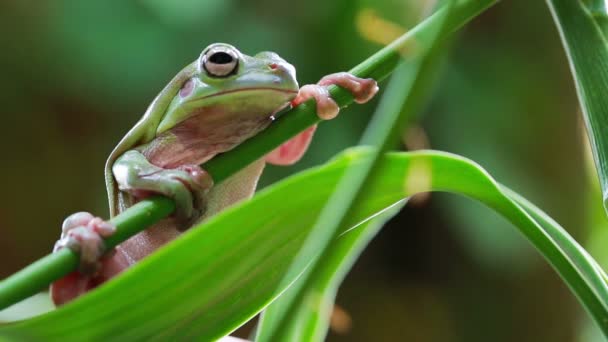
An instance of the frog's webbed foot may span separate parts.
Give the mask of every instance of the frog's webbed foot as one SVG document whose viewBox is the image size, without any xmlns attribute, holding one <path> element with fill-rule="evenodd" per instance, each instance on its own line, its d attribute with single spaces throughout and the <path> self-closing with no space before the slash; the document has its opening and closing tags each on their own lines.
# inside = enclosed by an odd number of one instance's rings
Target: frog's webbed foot
<svg viewBox="0 0 608 342">
<path fill-rule="evenodd" d="M 296 98 L 292 101 L 292 105 L 296 106 L 305 101 L 311 98 L 315 98 L 317 115 L 324 120 L 334 119 L 338 114 L 340 109 L 336 102 L 331 98 L 327 88 L 330 85 L 336 85 L 344 88 L 351 92 L 356 103 L 364 103 L 370 100 L 377 93 L 378 89 L 377 82 L 372 79 L 363 79 L 345 72 L 326 75 L 316 84 L 302 86 Z M 266 160 L 270 163 L 280 165 L 288 165 L 297 162 L 302 156 L 308 147 L 317 126 L 312 126 L 286 142 L 266 156 Z"/>
<path fill-rule="evenodd" d="M 176 205 L 175 217 L 185 229 L 197 218 L 202 214 L 205 208 L 205 193 L 212 187 L 213 182 L 209 174 L 197 165 L 183 165 L 174 169 L 166 169 L 155 166 L 148 161 L 143 154 L 136 150 L 131 150 L 122 155 L 113 165 L 112 169 L 120 190 L 127 192 L 137 198 L 144 198 L 154 194 L 160 194 L 173 199 Z"/>
<path fill-rule="evenodd" d="M 79 270 L 82 274 L 91 275 L 95 273 L 99 268 L 99 260 L 106 251 L 103 238 L 111 236 L 116 230 L 115 226 L 108 222 L 87 212 L 78 212 L 68 217 L 63 221 L 61 238 L 56 243 L 54 247 L 54 251 L 67 247 L 80 255 L 80 263 Z"/>
<path fill-rule="evenodd" d="M 114 225 L 86 212 L 78 212 L 66 218 L 63 223 L 61 239 L 55 244 L 54 252 L 64 248 L 68 248 L 80 254 L 80 261 L 79 270 L 73 272 L 54 282 L 50 288 L 50 294 L 53 301 L 57 306 L 70 301 L 121 272 L 134 262 L 119 248 L 107 252 L 103 238 L 113 235 L 116 229 Z"/>
<path fill-rule="evenodd" d="M 315 99 L 317 107 L 317 114 L 321 119 L 326 120 L 333 119 L 339 112 L 339 107 L 329 95 L 327 88 L 330 85 L 337 85 L 350 91 L 354 98 L 355 102 L 362 104 L 367 102 L 377 93 L 378 89 L 377 82 L 372 79 L 363 79 L 346 72 L 341 72 L 324 76 L 317 84 L 311 85 L 306 85 L 300 88 L 298 95 L 292 102 L 294 106 L 311 98 Z"/>
</svg>

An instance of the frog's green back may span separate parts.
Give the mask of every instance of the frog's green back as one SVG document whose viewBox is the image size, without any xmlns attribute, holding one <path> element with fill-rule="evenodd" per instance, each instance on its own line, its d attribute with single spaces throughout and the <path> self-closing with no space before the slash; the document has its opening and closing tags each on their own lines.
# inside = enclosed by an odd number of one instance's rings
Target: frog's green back
<svg viewBox="0 0 608 342">
<path fill-rule="evenodd" d="M 123 138 L 114 149 L 111 153 L 106 162 L 104 171 L 106 187 L 110 209 L 110 216 L 113 217 L 119 213 L 119 190 L 112 173 L 112 166 L 118 157 L 127 151 L 139 145 L 144 144 L 154 139 L 156 132 L 158 126 L 165 114 L 168 107 L 186 80 L 188 80 L 196 71 L 196 62 L 193 62 L 180 71 L 167 85 L 159 94 L 150 105 L 143 116 L 137 123 Z"/>
</svg>

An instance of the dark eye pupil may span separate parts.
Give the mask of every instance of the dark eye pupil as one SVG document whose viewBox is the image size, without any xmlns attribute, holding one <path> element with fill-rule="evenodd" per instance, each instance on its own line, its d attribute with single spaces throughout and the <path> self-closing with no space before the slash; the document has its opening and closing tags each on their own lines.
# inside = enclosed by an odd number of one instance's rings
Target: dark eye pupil
<svg viewBox="0 0 608 342">
<path fill-rule="evenodd" d="M 228 64 L 233 62 L 233 58 L 230 54 L 223 52 L 219 52 L 215 53 L 209 57 L 209 61 L 215 64 Z"/>
</svg>

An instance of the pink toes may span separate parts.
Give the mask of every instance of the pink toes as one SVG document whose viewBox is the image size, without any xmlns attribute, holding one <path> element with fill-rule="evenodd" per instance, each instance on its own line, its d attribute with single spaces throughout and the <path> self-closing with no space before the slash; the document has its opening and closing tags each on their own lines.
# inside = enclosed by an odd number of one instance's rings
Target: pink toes
<svg viewBox="0 0 608 342">
<path fill-rule="evenodd" d="M 305 101 L 311 98 L 314 98 L 316 102 L 316 108 L 317 114 L 322 120 L 327 120 L 335 118 L 339 112 L 339 108 L 335 101 L 330 96 L 326 87 L 314 84 L 316 85 L 305 85 L 301 87 L 298 94 L 294 100 L 292 100 L 292 105 L 296 106 Z"/>
<path fill-rule="evenodd" d="M 97 217 L 85 212 L 80 212 L 70 216 L 64 220 L 62 227 L 62 232 L 60 240 L 55 244 L 54 251 L 67 247 L 80 254 L 80 267 L 82 272 L 87 273 L 93 273 L 97 268 L 98 260 L 105 251 L 105 247 L 102 239 L 111 235 L 115 232 L 115 226 Z"/>
<path fill-rule="evenodd" d="M 93 279 L 99 276 L 102 263 L 100 260 L 105 252 L 104 238 L 112 235 L 116 230 L 115 226 L 105 221 L 86 212 L 80 212 L 72 215 L 65 219 L 62 226 L 62 232 L 60 240 L 55 244 L 54 251 L 64 248 L 68 248 L 80 254 L 80 264 L 79 271 L 73 272 L 61 279 L 53 283 L 51 287 L 51 297 L 56 304 L 62 304 L 74 298 L 95 286 Z"/>
<path fill-rule="evenodd" d="M 190 174 L 193 183 L 196 184 L 197 189 L 210 189 L 213 185 L 213 181 L 209 173 L 202 169 L 199 165 L 188 164 L 186 165 L 181 165 L 176 169 L 184 171 Z"/>
<path fill-rule="evenodd" d="M 377 93 L 378 89 L 377 82 L 372 79 L 362 79 L 348 73 L 343 72 L 328 75 L 324 77 L 316 85 L 306 85 L 302 87 L 294 100 L 292 100 L 292 105 L 296 106 L 305 101 L 311 98 L 315 98 L 317 115 L 324 120 L 333 119 L 338 115 L 340 108 L 330 96 L 327 86 L 332 85 L 336 85 L 346 89 L 351 92 L 356 103 L 364 103 L 370 100 Z M 315 130 L 317 126 L 313 126 L 288 141 L 266 156 L 266 161 L 273 164 L 280 165 L 289 165 L 298 161 L 305 152 L 309 145 Z"/>
<path fill-rule="evenodd" d="M 363 79 L 345 72 L 326 75 L 315 85 L 306 85 L 301 88 L 296 98 L 292 101 L 292 105 L 296 106 L 301 103 L 311 98 L 315 99 L 317 107 L 317 114 L 321 119 L 326 120 L 335 118 L 339 112 L 339 107 L 329 95 L 327 88 L 330 85 L 336 85 L 346 89 L 351 92 L 356 103 L 364 103 L 370 100 L 377 93 L 378 89 L 377 82 L 372 79 Z"/>
<path fill-rule="evenodd" d="M 115 226 L 108 222 L 98 217 L 94 217 L 88 224 L 88 227 L 94 232 L 101 236 L 102 237 L 108 237 L 112 235 L 116 230 Z"/>
<path fill-rule="evenodd" d="M 95 217 L 91 214 L 87 212 L 79 212 L 69 216 L 69 217 L 65 219 L 62 225 L 62 234 L 69 234 L 73 230 L 78 227 L 87 227 L 91 231 L 97 233 L 102 236 L 105 237 L 109 236 L 115 231 L 115 227 L 111 224 L 98 217 Z"/>
<path fill-rule="evenodd" d="M 322 86 L 337 85 L 346 89 L 351 92 L 356 102 L 361 104 L 368 102 L 376 94 L 379 89 L 375 80 L 371 79 L 363 79 L 342 71 L 341 73 L 330 74 L 322 78 L 317 84 Z"/>
</svg>

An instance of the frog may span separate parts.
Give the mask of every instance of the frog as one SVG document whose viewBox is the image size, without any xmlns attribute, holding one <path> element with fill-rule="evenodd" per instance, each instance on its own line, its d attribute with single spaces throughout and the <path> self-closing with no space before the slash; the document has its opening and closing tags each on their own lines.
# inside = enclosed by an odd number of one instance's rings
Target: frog
<svg viewBox="0 0 608 342">
<path fill-rule="evenodd" d="M 244 142 L 271 125 L 276 115 L 311 98 L 316 102 L 316 113 L 321 120 L 330 120 L 338 115 L 340 108 L 330 96 L 328 86 L 335 85 L 350 91 L 357 103 L 366 103 L 379 91 L 375 80 L 360 78 L 345 72 L 327 75 L 317 83 L 299 87 L 294 66 L 273 52 L 266 51 L 249 56 L 227 43 L 213 43 L 205 48 L 197 59 L 185 67 L 165 86 L 148 107 L 143 116 L 118 144 L 107 159 L 104 173 L 111 218 L 116 216 L 137 202 L 150 196 L 161 194 L 174 200 L 176 209 L 172 215 L 123 242 L 111 250 L 106 250 L 103 239 L 113 235 L 117 228 L 109 222 L 88 212 L 78 212 L 67 217 L 63 222 L 61 237 L 55 244 L 54 251 L 69 248 L 80 255 L 80 264 L 77 270 L 54 282 L 50 288 L 51 298 L 57 306 L 67 303 L 119 274 L 163 245 L 176 238 L 189 228 L 254 194 L 258 180 L 266 164 L 290 165 L 300 160 L 310 144 L 317 126 L 313 125 L 261 158 L 215 186 L 211 176 L 200 165 Z"/>
</svg>

